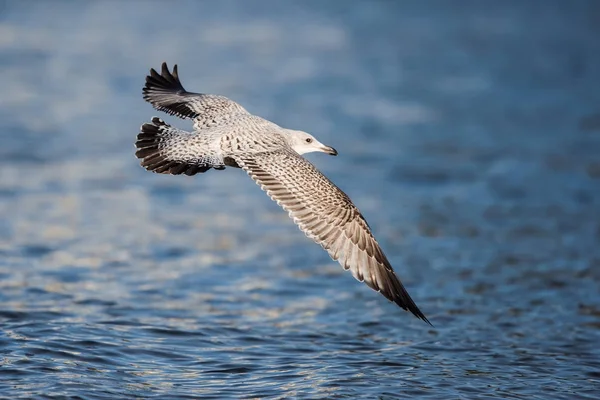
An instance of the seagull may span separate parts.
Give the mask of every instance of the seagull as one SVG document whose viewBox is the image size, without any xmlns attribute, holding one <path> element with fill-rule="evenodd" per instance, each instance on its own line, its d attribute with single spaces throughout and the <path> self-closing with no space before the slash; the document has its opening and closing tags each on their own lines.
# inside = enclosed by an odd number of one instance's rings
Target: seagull
<svg viewBox="0 0 600 400">
<path fill-rule="evenodd" d="M 143 89 L 143 98 L 157 110 L 193 122 L 193 131 L 189 132 L 173 127 L 157 117 L 142 125 L 135 144 L 137 150 L 135 155 L 146 170 L 156 173 L 191 176 L 211 169 L 222 170 L 228 167 L 241 168 L 265 191 L 267 195 L 286 211 L 301 231 L 324 249 L 359 281 L 364 283 L 419 319 L 431 324 L 412 299 L 396 274 L 372 233 L 368 223 L 348 196 L 301 155 L 311 152 L 322 152 L 334 156 L 339 153 L 332 147 L 322 143 L 309 133 L 288 129 L 248 112 L 244 107 L 224 96 L 189 92 L 185 90 L 179 78 L 177 64 L 172 71 L 163 62 L 160 74 L 151 68 Z"/>
</svg>

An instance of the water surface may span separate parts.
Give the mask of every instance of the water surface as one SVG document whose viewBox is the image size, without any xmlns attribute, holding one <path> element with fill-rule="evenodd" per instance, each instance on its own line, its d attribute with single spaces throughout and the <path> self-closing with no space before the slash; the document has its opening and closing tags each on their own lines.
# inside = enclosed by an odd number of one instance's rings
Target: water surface
<svg viewBox="0 0 600 400">
<path fill-rule="evenodd" d="M 0 2 L 0 176 L 0 394 L 6 398 L 59 397 L 95 399 L 134 398 L 450 398 L 591 399 L 600 397 L 600 91 L 600 10 L 594 1 L 562 2 L 286 2 L 274 1 L 204 2 Z M 307 157 L 355 200 L 418 305 L 435 326 L 431 328 L 359 283 L 310 242 L 242 171 L 230 169 L 189 177 L 150 174 L 138 166 L 132 145 L 140 124 L 159 114 L 140 98 L 144 75 L 163 61 L 179 64 L 180 76 L 188 90 L 225 94 L 254 112 L 287 127 L 308 131 L 340 152 L 337 158 L 314 154 Z M 191 124 L 160 115 L 180 128 Z"/>
</svg>

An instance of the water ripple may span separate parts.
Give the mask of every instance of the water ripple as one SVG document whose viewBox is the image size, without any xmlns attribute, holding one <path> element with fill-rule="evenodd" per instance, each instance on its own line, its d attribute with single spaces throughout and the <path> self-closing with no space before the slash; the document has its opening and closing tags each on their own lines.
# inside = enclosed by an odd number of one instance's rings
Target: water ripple
<svg viewBox="0 0 600 400">
<path fill-rule="evenodd" d="M 600 390 L 600 279 L 599 112 L 600 52 L 596 2 L 552 4 L 510 1 L 470 5 L 385 2 L 284 2 L 273 0 L 226 1 L 210 4 L 184 0 L 175 7 L 127 2 L 0 2 L 0 69 L 4 78 L 0 99 L 0 370 L 0 397 L 110 399 L 121 398 L 291 398 L 336 399 L 349 398 L 594 399 Z M 356 201 L 411 294 L 435 326 L 426 326 L 353 279 L 307 239 L 242 171 L 211 172 L 192 178 L 147 174 L 136 163 L 132 141 L 141 123 L 155 113 L 139 96 L 144 73 L 164 60 L 178 64 L 190 89 L 224 94 L 284 126 L 308 131 L 339 149 L 340 157 L 307 156 Z M 158 14 L 177 24 L 152 24 Z M 190 124 L 166 118 L 184 129 Z"/>
</svg>

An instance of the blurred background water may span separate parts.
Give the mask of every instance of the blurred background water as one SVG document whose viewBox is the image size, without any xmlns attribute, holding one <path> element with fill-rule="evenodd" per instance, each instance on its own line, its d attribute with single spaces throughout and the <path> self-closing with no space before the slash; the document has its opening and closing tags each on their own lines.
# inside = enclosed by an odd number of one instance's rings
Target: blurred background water
<svg viewBox="0 0 600 400">
<path fill-rule="evenodd" d="M 237 1 L 5 1 L 0 1 L 0 390 L 2 398 L 372 398 L 448 398 L 600 399 L 600 6 L 597 1 L 462 1 L 454 2 L 241 0 Z M 163 61 L 178 65 L 186 89 L 227 95 L 253 112 L 288 128 L 306 130 L 341 153 L 337 158 L 314 154 L 307 157 L 355 200 L 418 305 L 435 325 L 431 328 L 359 283 L 308 240 L 242 171 L 231 169 L 191 177 L 154 175 L 139 168 L 132 146 L 140 125 L 155 114 L 184 129 L 192 125 L 156 112 L 140 97 L 145 74 Z"/>
</svg>

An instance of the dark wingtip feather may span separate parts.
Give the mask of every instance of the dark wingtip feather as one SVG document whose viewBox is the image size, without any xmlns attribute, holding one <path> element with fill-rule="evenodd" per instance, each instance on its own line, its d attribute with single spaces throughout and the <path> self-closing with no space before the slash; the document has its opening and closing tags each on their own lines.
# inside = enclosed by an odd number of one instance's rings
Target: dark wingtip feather
<svg viewBox="0 0 600 400">
<path fill-rule="evenodd" d="M 431 326 L 433 326 L 421 310 L 417 306 L 399 280 L 398 281 L 400 286 L 397 294 L 390 299 L 399 306 L 406 311 L 410 312 L 417 318 L 422 320 Z"/>
<path fill-rule="evenodd" d="M 161 65 L 161 75 L 166 78 L 167 77 L 171 74 L 170 73 L 166 62 L 163 62 Z"/>
<path fill-rule="evenodd" d="M 376 256 L 377 261 L 384 265 L 387 273 L 388 283 L 380 286 L 374 281 L 369 286 L 380 293 L 389 300 L 404 310 L 411 313 L 417 318 L 422 320 L 431 326 L 433 326 L 416 304 L 394 271 L 386 257 L 380 249 L 375 250 L 379 250 Z"/>
<path fill-rule="evenodd" d="M 187 92 L 182 85 L 179 79 L 177 65 L 174 66 L 173 73 L 170 72 L 166 62 L 163 62 L 161 66 L 161 75 L 153 68 L 150 69 L 150 74 L 146 76 L 146 82 L 143 91 L 145 100 L 148 100 L 148 95 L 154 91 L 173 92 L 181 94 L 187 93 Z"/>
<path fill-rule="evenodd" d="M 433 325 L 427 318 L 413 302 L 412 305 L 407 306 L 408 310 L 406 311 L 409 311 L 419 319 L 423 320 L 425 322 L 429 325 L 433 327 Z"/>
<path fill-rule="evenodd" d="M 179 80 L 177 63 L 173 66 L 173 72 L 170 72 L 167 63 L 163 62 L 161 66 L 161 74 L 151 67 L 149 75 L 145 77 L 145 85 L 142 90 L 143 99 L 151 104 L 157 110 L 182 118 L 196 118 L 199 114 L 189 105 L 189 97 L 195 94 L 187 91 L 186 91 Z"/>
</svg>

